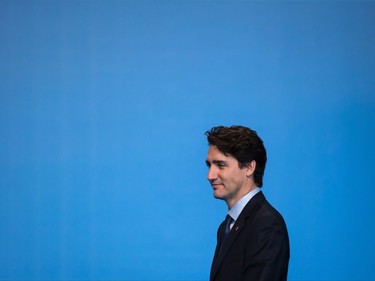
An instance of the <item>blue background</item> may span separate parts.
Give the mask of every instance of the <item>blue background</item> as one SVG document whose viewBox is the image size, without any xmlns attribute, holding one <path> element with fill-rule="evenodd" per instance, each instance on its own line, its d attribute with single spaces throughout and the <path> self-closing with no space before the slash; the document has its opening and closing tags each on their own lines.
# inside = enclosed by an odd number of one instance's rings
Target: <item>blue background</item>
<svg viewBox="0 0 375 281">
<path fill-rule="evenodd" d="M 207 148 L 204 132 L 213 126 L 240 124 L 256 129 L 265 142 L 269 158 L 263 190 L 270 202 L 283 214 L 288 226 L 291 243 L 290 280 L 375 280 L 374 160 L 375 156 L 375 1 L 297 1 L 293 2 L 247 1 L 2 1 L 0 5 L 0 228 L 0 280 L 207 280 L 216 240 L 216 231 L 226 212 L 225 202 L 214 200 L 206 176 L 205 160 Z"/>
</svg>

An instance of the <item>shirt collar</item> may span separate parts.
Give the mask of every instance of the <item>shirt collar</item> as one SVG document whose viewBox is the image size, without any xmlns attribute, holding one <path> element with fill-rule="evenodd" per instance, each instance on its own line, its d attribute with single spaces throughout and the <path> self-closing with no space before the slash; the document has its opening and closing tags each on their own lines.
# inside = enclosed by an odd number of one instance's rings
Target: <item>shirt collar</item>
<svg viewBox="0 0 375 281">
<path fill-rule="evenodd" d="M 255 196 L 260 190 L 260 188 L 258 187 L 248 193 L 239 200 L 228 212 L 229 215 L 236 221 L 238 218 L 243 209 L 253 196 Z"/>
</svg>

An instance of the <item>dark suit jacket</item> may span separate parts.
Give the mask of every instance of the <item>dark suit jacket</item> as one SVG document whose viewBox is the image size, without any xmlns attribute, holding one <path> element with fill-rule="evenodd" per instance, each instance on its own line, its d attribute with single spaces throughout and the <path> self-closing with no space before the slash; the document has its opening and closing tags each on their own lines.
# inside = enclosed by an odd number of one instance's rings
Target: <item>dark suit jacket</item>
<svg viewBox="0 0 375 281">
<path fill-rule="evenodd" d="M 238 280 L 261 281 L 283 281 L 287 280 L 288 265 L 290 253 L 289 246 L 289 240 L 286 226 L 284 220 L 277 210 L 272 207 L 265 198 L 262 192 L 258 192 L 247 204 L 242 211 L 230 232 L 227 238 L 220 249 L 221 236 L 223 224 L 220 225 L 218 232 L 218 241 L 211 269 L 210 281 L 234 281 Z"/>
</svg>

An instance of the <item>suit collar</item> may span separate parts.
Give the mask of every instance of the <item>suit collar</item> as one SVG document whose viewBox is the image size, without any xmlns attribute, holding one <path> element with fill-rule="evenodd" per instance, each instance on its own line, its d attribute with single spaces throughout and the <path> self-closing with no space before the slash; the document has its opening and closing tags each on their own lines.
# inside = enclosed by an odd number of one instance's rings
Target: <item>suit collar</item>
<svg viewBox="0 0 375 281">
<path fill-rule="evenodd" d="M 260 188 L 258 187 L 257 187 L 249 192 L 238 201 L 228 212 L 229 215 L 236 221 L 244 208 L 251 199 L 252 198 L 259 192 L 260 192 Z"/>
</svg>

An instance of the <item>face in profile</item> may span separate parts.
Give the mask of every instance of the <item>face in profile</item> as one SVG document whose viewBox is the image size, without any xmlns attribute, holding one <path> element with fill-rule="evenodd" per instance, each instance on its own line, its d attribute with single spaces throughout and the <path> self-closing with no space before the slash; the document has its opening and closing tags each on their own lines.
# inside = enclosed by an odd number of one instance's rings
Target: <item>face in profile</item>
<svg viewBox="0 0 375 281">
<path fill-rule="evenodd" d="M 240 168 L 239 163 L 235 158 L 230 155 L 224 155 L 215 145 L 211 145 L 208 150 L 206 162 L 209 169 L 207 177 L 213 189 L 213 194 L 215 198 L 225 200 L 229 206 L 238 201 L 242 196 L 248 192 L 250 182 L 249 177 L 252 173 L 252 169 L 247 166 Z"/>
</svg>

